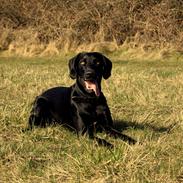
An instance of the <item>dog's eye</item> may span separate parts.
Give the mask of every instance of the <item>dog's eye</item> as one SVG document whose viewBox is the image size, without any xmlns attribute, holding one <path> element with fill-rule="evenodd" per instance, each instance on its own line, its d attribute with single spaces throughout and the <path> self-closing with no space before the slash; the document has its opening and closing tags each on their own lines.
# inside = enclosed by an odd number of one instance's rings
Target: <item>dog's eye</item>
<svg viewBox="0 0 183 183">
<path fill-rule="evenodd" d="M 81 61 L 80 64 L 81 65 L 85 65 L 87 63 L 85 61 Z"/>
<path fill-rule="evenodd" d="M 99 65 L 101 63 L 98 61 L 96 61 L 96 65 Z"/>
</svg>

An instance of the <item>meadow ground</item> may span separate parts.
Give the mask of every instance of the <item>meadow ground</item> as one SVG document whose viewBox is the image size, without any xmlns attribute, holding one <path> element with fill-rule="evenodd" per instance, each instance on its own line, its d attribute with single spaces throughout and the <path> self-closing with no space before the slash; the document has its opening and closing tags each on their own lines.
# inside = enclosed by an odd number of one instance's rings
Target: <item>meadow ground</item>
<svg viewBox="0 0 183 183">
<path fill-rule="evenodd" d="M 45 129 L 36 129 L 31 132 L 21 132 L 27 126 L 27 120 L 34 97 L 47 88 L 60 85 L 65 86 L 71 85 L 74 82 L 69 78 L 68 73 L 67 61 L 70 57 L 54 58 L 9 58 L 1 57 L 0 60 L 0 182 L 24 183 L 51 182 L 49 183 L 68 182 L 81 182 L 110 183 L 114 182 L 125 183 L 165 183 L 183 182 L 183 91 L 183 63 L 180 59 L 148 60 L 144 61 L 136 60 L 131 60 L 113 59 L 113 66 L 112 77 L 102 83 L 103 91 L 108 101 L 117 128 L 124 133 L 134 137 L 139 142 L 135 145 L 131 146 L 120 140 L 110 138 L 104 134 L 98 134 L 114 144 L 115 148 L 111 150 L 104 147 L 98 146 L 92 141 L 85 137 L 76 138 L 76 135 L 68 131 L 61 126 L 49 127 Z"/>
</svg>

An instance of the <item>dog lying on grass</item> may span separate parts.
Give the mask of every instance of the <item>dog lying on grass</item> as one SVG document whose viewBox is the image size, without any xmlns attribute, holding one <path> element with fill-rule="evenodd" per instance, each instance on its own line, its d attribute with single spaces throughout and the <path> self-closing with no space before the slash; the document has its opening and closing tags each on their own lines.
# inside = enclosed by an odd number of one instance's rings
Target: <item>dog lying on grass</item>
<svg viewBox="0 0 183 183">
<path fill-rule="evenodd" d="M 110 77 L 112 68 L 112 62 L 106 57 L 100 53 L 96 52 L 84 52 L 77 55 L 69 61 L 69 65 L 70 77 L 77 80 L 72 86 L 68 87 L 57 87 L 49 89 L 44 92 L 40 95 L 36 97 L 33 106 L 29 119 L 29 129 L 31 129 L 35 126 L 45 127 L 50 124 L 55 123 L 62 124 L 68 126 L 73 129 L 79 134 L 79 133 L 83 134 L 87 133 L 90 139 L 95 139 L 98 143 L 109 147 L 113 147 L 113 145 L 103 139 L 96 137 L 95 132 L 99 131 L 104 131 L 111 136 L 116 138 L 120 138 L 125 141 L 131 144 L 135 144 L 135 140 L 121 133 L 113 128 L 113 122 L 109 108 L 105 97 L 101 90 L 101 82 L 102 78 L 107 79 Z"/>
</svg>

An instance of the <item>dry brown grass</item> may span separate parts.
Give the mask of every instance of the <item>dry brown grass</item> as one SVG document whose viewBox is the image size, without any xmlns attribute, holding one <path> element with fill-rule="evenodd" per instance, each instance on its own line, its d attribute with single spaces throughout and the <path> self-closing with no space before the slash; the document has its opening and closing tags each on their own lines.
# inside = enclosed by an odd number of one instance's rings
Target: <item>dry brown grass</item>
<svg viewBox="0 0 183 183">
<path fill-rule="evenodd" d="M 183 2 L 179 0 L 147 0 L 116 0 L 112 1 L 96 0 L 92 1 L 82 0 L 69 1 L 61 0 L 50 0 L 46 1 L 38 0 L 19 0 L 0 0 L 0 50 L 9 50 L 14 53 L 24 55 L 51 54 L 51 55 L 58 54 L 58 52 L 66 52 L 84 49 L 99 50 L 103 49 L 110 52 L 119 48 L 119 46 L 128 44 L 132 48 L 143 47 L 145 51 L 165 47 L 173 47 L 177 49 L 182 49 L 183 37 Z M 111 44 L 115 45 L 111 50 Z"/>
</svg>

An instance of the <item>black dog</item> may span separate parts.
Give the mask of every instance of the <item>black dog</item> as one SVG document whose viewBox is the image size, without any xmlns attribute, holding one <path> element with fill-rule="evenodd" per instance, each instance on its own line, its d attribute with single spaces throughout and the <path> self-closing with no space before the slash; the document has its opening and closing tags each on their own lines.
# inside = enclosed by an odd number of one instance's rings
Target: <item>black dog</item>
<svg viewBox="0 0 183 183">
<path fill-rule="evenodd" d="M 83 135 L 86 131 L 90 139 L 96 139 L 98 143 L 108 146 L 113 146 L 106 141 L 95 136 L 95 131 L 99 130 L 101 131 L 103 130 L 116 138 L 120 138 L 133 144 L 137 141 L 119 132 L 113 128 L 113 123 L 108 105 L 106 99 L 103 94 L 101 90 L 101 83 L 102 77 L 107 80 L 111 74 L 112 64 L 110 60 L 103 55 L 97 52 L 89 52 L 87 53 L 80 53 L 69 61 L 70 78 L 76 79 L 76 83 L 69 87 L 60 87 L 52 88 L 46 91 L 36 98 L 29 119 L 29 127 L 31 130 L 33 126 L 39 126 L 44 127 L 52 123 L 56 123 L 65 124 L 73 129 L 78 133 L 81 132 Z"/>
</svg>

